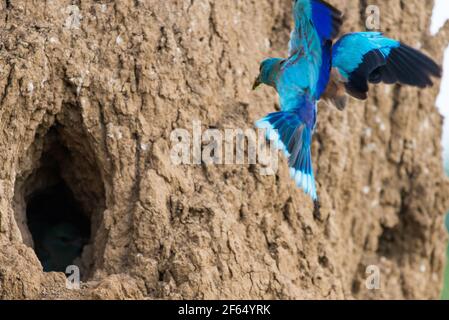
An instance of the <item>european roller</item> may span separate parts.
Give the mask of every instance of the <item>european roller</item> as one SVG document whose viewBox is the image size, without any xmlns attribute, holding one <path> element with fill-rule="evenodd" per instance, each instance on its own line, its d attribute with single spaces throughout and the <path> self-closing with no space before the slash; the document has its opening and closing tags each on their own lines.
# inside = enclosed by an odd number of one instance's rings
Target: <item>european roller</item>
<svg viewBox="0 0 449 320">
<path fill-rule="evenodd" d="M 314 201 L 318 200 L 311 156 L 311 144 L 317 118 L 317 101 L 322 98 L 332 101 L 339 109 L 343 109 L 346 103 L 346 93 L 358 99 L 367 99 L 368 83 L 378 83 L 383 82 L 388 84 L 399 83 L 423 88 L 432 85 L 431 76 L 441 76 L 441 69 L 435 62 L 420 52 L 398 41 L 387 38 L 378 32 L 351 33 L 344 36 L 333 45 L 332 40 L 338 35 L 342 22 L 342 13 L 322 0 L 293 0 L 294 29 L 291 34 L 288 59 L 270 58 L 263 61 L 260 67 L 260 73 L 255 82 L 254 89 L 262 83 L 275 88 L 279 96 L 281 111 L 270 114 L 256 123 L 256 127 L 266 130 L 268 139 L 284 152 L 289 161 L 290 173 L 298 187 L 302 188 Z"/>
<path fill-rule="evenodd" d="M 281 111 L 270 114 L 256 123 L 256 127 L 266 130 L 267 139 L 271 140 L 288 157 L 291 177 L 295 180 L 298 187 L 302 188 L 313 200 L 317 200 L 317 191 L 312 164 L 311 151 L 312 136 L 315 128 L 317 117 L 317 102 L 326 88 L 329 81 L 331 66 L 331 54 L 332 40 L 338 33 L 342 22 L 340 11 L 321 0 L 295 0 L 293 4 L 293 12 L 295 24 L 289 44 L 289 55 L 288 59 L 276 58 L 270 58 L 263 61 L 260 67 L 260 73 L 256 80 L 254 87 L 264 84 L 275 88 L 279 95 Z"/>
</svg>

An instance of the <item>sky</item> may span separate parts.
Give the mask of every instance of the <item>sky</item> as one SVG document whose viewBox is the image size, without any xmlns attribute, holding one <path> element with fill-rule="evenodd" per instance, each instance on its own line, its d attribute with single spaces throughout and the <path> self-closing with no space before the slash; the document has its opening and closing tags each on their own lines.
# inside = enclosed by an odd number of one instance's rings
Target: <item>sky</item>
<svg viewBox="0 0 449 320">
<path fill-rule="evenodd" d="M 443 142 L 445 161 L 447 164 L 449 161 L 449 47 L 445 50 L 445 55 L 443 69 L 443 78 L 440 90 L 440 93 L 437 100 L 437 105 L 442 115 L 446 117 L 443 138 Z M 433 14 L 432 19 L 431 28 L 431 32 L 434 36 L 438 31 L 444 24 L 449 18 L 449 0 L 435 0 L 435 5 Z"/>
</svg>

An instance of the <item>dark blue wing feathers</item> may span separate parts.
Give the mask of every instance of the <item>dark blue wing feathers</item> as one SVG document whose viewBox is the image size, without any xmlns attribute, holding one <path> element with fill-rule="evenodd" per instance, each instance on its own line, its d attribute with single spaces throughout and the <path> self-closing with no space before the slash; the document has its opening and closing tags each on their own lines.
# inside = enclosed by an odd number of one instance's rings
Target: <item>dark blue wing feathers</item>
<svg viewBox="0 0 449 320">
<path fill-rule="evenodd" d="M 293 6 L 293 13 L 295 24 L 295 26 L 291 35 L 289 46 L 289 54 L 290 56 L 297 52 L 298 48 L 304 45 L 304 40 L 307 44 L 308 40 L 303 38 L 304 26 L 304 22 L 311 25 L 316 32 L 320 45 L 323 45 L 326 41 L 334 39 L 339 33 L 342 23 L 342 14 L 339 10 L 322 0 L 295 0 Z"/>
<path fill-rule="evenodd" d="M 353 96 L 359 99 L 366 99 L 368 90 L 368 82 L 377 84 L 382 82 L 389 84 L 397 83 L 424 88 L 433 84 L 431 77 L 441 77 L 441 68 L 431 59 L 419 51 L 395 40 L 384 37 L 381 33 L 372 32 L 351 33 L 341 38 L 335 45 L 333 49 L 333 67 L 337 68 L 340 72 L 348 80 L 345 84 L 348 93 Z"/>
<path fill-rule="evenodd" d="M 431 59 L 419 51 L 406 45 L 401 43 L 399 47 L 392 49 L 389 54 L 385 65 L 381 66 L 377 71 L 376 69 L 373 77 L 380 77 L 380 81 L 388 84 L 399 83 L 424 88 L 433 85 L 433 82 L 430 76 L 441 77 L 441 68 Z M 369 82 L 376 83 L 375 81 L 371 81 Z"/>
<path fill-rule="evenodd" d="M 332 67 L 332 42 L 333 41 L 327 40 L 323 46 L 322 51 L 322 64 L 320 68 L 319 78 L 318 81 L 317 85 L 316 94 L 317 99 L 319 99 L 326 89 L 329 82 L 331 69 Z"/>
<path fill-rule="evenodd" d="M 378 50 L 372 50 L 363 56 L 362 62 L 353 72 L 349 74 L 348 82 L 345 84 L 347 92 L 352 96 L 358 99 L 365 100 L 367 97 L 367 93 L 369 89 L 368 84 L 368 80 L 373 72 L 380 66 L 386 64 L 386 59 L 382 52 Z"/>
<path fill-rule="evenodd" d="M 331 40 L 335 38 L 338 34 L 340 30 L 342 23 L 342 13 L 337 9 L 331 5 L 324 1 L 320 0 L 311 0 L 312 10 L 312 20 L 320 38 L 323 41 Z"/>
</svg>

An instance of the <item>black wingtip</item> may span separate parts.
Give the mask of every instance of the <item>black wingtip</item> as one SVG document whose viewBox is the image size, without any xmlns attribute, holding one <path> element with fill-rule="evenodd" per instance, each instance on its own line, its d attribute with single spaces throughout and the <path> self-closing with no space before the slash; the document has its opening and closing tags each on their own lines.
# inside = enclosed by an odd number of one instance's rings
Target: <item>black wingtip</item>
<svg viewBox="0 0 449 320">
<path fill-rule="evenodd" d="M 429 87 L 433 85 L 432 77 L 441 78 L 442 74 L 442 69 L 436 62 L 426 55 L 418 50 L 411 47 L 405 44 L 401 43 L 399 47 L 392 49 L 388 57 L 386 65 L 376 70 L 370 77 L 370 82 L 376 83 L 378 74 L 380 74 L 382 81 L 388 84 L 398 83 L 423 88 Z"/>
<path fill-rule="evenodd" d="M 415 61 L 418 65 L 423 66 L 425 70 L 426 71 L 431 75 L 435 77 L 441 78 L 442 76 L 442 70 L 441 66 L 437 64 L 434 60 L 422 52 L 407 45 L 403 43 L 401 43 L 400 50 L 401 50 L 410 57 L 413 57 Z"/>
</svg>

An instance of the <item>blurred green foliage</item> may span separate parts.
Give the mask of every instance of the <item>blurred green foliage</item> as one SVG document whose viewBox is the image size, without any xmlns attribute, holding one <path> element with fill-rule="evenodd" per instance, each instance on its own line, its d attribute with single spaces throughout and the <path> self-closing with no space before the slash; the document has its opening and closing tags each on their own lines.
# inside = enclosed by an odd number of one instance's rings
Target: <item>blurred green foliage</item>
<svg viewBox="0 0 449 320">
<path fill-rule="evenodd" d="M 444 277 L 445 284 L 442 295 L 442 299 L 445 300 L 449 300 L 449 248 L 448 246 L 447 255 L 447 260 L 446 264 L 445 279 Z"/>
<path fill-rule="evenodd" d="M 445 300 L 449 300 L 449 248 L 448 246 L 447 255 L 446 268 L 444 281 L 444 287 L 442 295 L 442 299 Z M 446 173 L 449 177 L 449 158 L 448 156 L 445 160 L 445 167 Z M 449 212 L 448 214 L 445 221 L 446 227 L 449 232 Z"/>
</svg>

